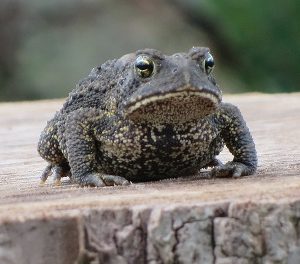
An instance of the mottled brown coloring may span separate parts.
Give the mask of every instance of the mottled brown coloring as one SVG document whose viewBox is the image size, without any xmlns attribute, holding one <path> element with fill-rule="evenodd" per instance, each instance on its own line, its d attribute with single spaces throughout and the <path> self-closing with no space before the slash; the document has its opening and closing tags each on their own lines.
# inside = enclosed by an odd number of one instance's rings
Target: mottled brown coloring
<svg viewBox="0 0 300 264">
<path fill-rule="evenodd" d="M 38 146 L 39 153 L 49 164 L 44 171 L 41 178 L 44 182 L 52 172 L 57 183 L 64 176 L 70 176 L 72 180 L 83 186 L 125 185 L 132 181 L 144 181 L 183 176 L 197 173 L 201 168 L 212 167 L 212 176 L 221 177 L 231 176 L 236 177 L 255 173 L 257 160 L 254 142 L 239 110 L 233 105 L 221 102 L 222 98 L 221 92 L 211 74 L 214 62 L 208 48 L 194 47 L 187 53 L 179 53 L 167 56 L 156 50 L 146 49 L 125 55 L 119 59 L 111 60 L 92 70 L 89 76 L 80 82 L 69 95 L 61 110 L 47 124 L 41 135 Z M 234 156 L 234 160 L 222 165 L 216 158 L 225 144 Z"/>
</svg>

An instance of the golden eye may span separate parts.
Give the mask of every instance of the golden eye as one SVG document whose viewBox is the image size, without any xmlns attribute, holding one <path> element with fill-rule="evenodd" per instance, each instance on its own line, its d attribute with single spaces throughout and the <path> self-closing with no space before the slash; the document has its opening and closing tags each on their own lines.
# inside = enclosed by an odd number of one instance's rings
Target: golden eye
<svg viewBox="0 0 300 264">
<path fill-rule="evenodd" d="M 209 74 L 211 73 L 213 69 L 215 64 L 213 56 L 208 52 L 204 60 L 203 61 L 203 68 L 204 68 L 206 73 Z"/>
<path fill-rule="evenodd" d="M 143 78 L 147 78 L 151 76 L 153 74 L 154 70 L 154 63 L 149 57 L 145 56 L 138 56 L 135 62 L 135 68 L 138 75 Z"/>
</svg>

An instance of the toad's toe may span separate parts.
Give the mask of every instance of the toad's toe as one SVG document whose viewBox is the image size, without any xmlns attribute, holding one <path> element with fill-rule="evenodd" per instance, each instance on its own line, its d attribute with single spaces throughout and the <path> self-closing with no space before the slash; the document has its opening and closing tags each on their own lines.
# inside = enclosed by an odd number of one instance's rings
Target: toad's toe
<svg viewBox="0 0 300 264">
<path fill-rule="evenodd" d="M 128 185 L 131 183 L 128 180 L 123 177 L 119 176 L 109 175 L 102 175 L 101 177 L 105 183 L 105 184 L 109 186 L 120 185 Z"/>
</svg>

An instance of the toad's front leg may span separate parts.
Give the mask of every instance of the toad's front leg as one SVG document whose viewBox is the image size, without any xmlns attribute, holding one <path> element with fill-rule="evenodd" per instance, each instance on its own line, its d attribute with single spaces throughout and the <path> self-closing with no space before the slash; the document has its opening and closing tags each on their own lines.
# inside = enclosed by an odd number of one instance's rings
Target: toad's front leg
<svg viewBox="0 0 300 264">
<path fill-rule="evenodd" d="M 101 174 L 97 170 L 97 160 L 96 158 L 97 152 L 95 134 L 97 130 L 96 127 L 101 127 L 101 124 L 104 122 L 105 114 L 95 109 L 81 109 L 74 112 L 68 116 L 66 124 L 66 130 L 65 132 L 68 160 L 71 170 L 73 180 L 82 186 L 90 186 L 101 187 L 109 185 L 127 185 L 130 183 L 125 178 L 118 176 Z"/>
<path fill-rule="evenodd" d="M 218 177 L 237 177 L 249 175 L 253 174 L 257 168 L 257 157 L 254 143 L 252 137 L 246 124 L 238 108 L 230 104 L 223 103 L 221 107 L 220 111 L 217 116 L 217 124 L 221 129 L 221 135 L 226 145 L 231 153 L 233 154 L 234 158 L 233 160 L 221 166 L 215 167 L 212 171 L 213 176 Z"/>
</svg>

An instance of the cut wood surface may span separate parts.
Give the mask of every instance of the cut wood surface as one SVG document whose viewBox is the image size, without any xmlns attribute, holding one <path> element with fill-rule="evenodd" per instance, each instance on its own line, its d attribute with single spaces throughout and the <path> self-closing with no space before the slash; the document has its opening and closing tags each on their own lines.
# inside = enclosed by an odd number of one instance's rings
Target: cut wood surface
<svg viewBox="0 0 300 264">
<path fill-rule="evenodd" d="M 231 95 L 225 96 L 224 101 L 231 102 L 239 107 L 252 133 L 258 153 L 259 166 L 256 174 L 238 179 L 205 179 L 205 173 L 184 178 L 164 180 L 156 182 L 138 183 L 123 187 L 82 188 L 70 183 L 68 178 L 63 179 L 61 187 L 54 186 L 51 176 L 44 186 L 39 186 L 39 176 L 47 163 L 38 156 L 36 146 L 40 133 L 46 123 L 62 105 L 63 100 L 49 100 L 33 102 L 5 103 L 0 104 L 0 263 L 72 263 L 81 261 L 88 263 L 136 263 L 300 263 L 300 110 L 300 93 L 271 95 L 259 94 Z M 29 236 L 37 242 L 37 252 L 33 253 L 27 242 Z M 222 161 L 229 161 L 232 157 L 226 149 L 220 156 Z M 140 249 L 135 252 L 132 246 Z"/>
</svg>

